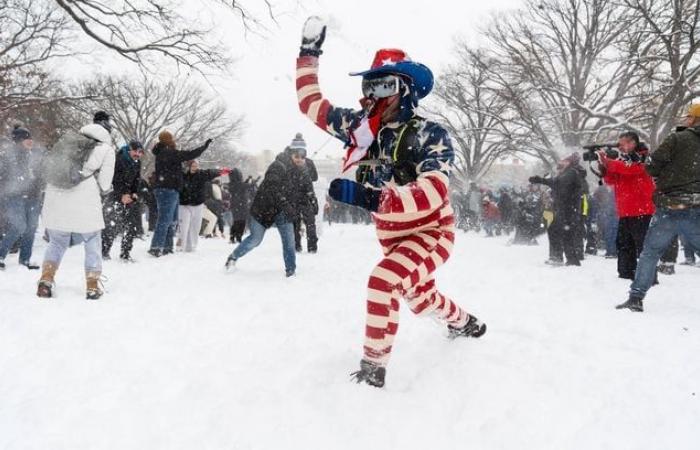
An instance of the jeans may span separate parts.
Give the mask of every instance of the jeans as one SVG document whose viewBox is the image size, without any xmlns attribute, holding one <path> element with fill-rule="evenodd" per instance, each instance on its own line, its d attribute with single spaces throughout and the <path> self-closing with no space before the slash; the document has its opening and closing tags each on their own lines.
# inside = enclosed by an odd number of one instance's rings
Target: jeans
<svg viewBox="0 0 700 450">
<path fill-rule="evenodd" d="M 657 263 L 675 237 L 680 234 L 693 248 L 700 248 L 700 207 L 681 210 L 659 209 L 651 220 L 637 268 L 635 278 L 631 286 L 630 297 L 643 298 L 655 280 Z"/>
<path fill-rule="evenodd" d="M 275 218 L 275 224 L 281 237 L 283 250 L 283 256 L 286 272 L 294 272 L 296 268 L 296 261 L 294 231 L 293 224 L 286 219 L 284 215 L 280 213 Z M 235 248 L 231 255 L 232 259 L 239 259 L 261 244 L 267 229 L 252 217 L 249 225 L 250 230 L 250 234 Z"/>
<path fill-rule="evenodd" d="M 683 249 L 686 262 L 692 263 L 696 263 L 696 254 L 700 255 L 700 251 L 691 245 L 690 245 L 688 241 L 685 237 L 681 235 L 681 242 L 683 245 Z"/>
<path fill-rule="evenodd" d="M 617 217 L 612 215 L 599 216 L 598 222 L 601 229 L 605 245 L 606 256 L 617 256 L 618 252 L 616 243 L 618 231 L 618 225 L 619 223 Z"/>
<path fill-rule="evenodd" d="M 19 259 L 21 263 L 27 262 L 31 259 L 34 240 L 41 208 L 41 202 L 37 200 L 22 198 L 9 198 L 4 202 L 6 226 L 6 233 L 4 237 L 0 242 L 0 259 L 4 259 L 7 255 L 16 241 L 20 239 L 20 248 Z"/>
<path fill-rule="evenodd" d="M 153 190 L 156 199 L 158 215 L 151 244 L 151 250 L 162 250 L 172 251 L 175 232 L 178 220 L 179 193 L 176 189 L 170 189 L 157 188 Z"/>
<path fill-rule="evenodd" d="M 84 243 L 85 253 L 85 259 L 84 264 L 86 272 L 102 272 L 101 241 L 101 232 L 83 233 L 75 233 L 52 230 L 48 230 L 49 243 L 46 249 L 44 259 L 44 263 L 48 262 L 53 263 L 58 267 L 66 251 L 69 247 L 77 244 Z"/>
</svg>

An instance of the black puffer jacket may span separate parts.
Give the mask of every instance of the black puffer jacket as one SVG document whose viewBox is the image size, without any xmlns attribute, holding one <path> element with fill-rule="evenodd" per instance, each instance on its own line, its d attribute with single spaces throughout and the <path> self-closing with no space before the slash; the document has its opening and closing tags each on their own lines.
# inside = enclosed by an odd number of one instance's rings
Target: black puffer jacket
<svg viewBox="0 0 700 450">
<path fill-rule="evenodd" d="M 551 189 L 554 217 L 562 223 L 569 225 L 577 224 L 581 222 L 582 218 L 582 197 L 585 191 L 585 170 L 577 165 L 572 165 L 563 170 L 560 174 L 552 178 L 533 177 L 529 180 L 534 183 L 548 185 Z"/>
<path fill-rule="evenodd" d="M 231 198 L 230 203 L 230 207 L 233 218 L 235 221 L 246 220 L 248 213 L 249 202 L 247 185 L 243 180 L 243 176 L 240 170 L 234 167 L 229 175 L 229 191 Z"/>
<path fill-rule="evenodd" d="M 287 221 L 293 221 L 296 216 L 296 212 L 293 201 L 295 190 L 292 174 L 294 167 L 291 158 L 288 154 L 283 152 L 278 155 L 273 163 L 268 167 L 263 180 L 256 194 L 252 204 L 250 213 L 253 218 L 266 228 L 271 227 L 274 223 L 275 217 L 280 213 L 284 214 Z"/>
<path fill-rule="evenodd" d="M 180 205 L 196 206 L 205 203 L 208 184 L 211 180 L 220 176 L 220 171 L 215 169 L 209 170 L 199 170 L 193 173 L 185 173 L 183 176 L 183 185 L 180 191 Z"/>
<path fill-rule="evenodd" d="M 135 161 L 129 156 L 127 148 L 123 148 L 116 154 L 114 175 L 112 183 L 113 187 L 112 196 L 118 201 L 125 194 L 131 195 L 139 193 L 141 164 L 140 161 Z"/>
<path fill-rule="evenodd" d="M 684 205 L 689 206 L 698 206 L 700 194 L 700 126 L 692 128 L 680 128 L 674 133 L 668 136 L 650 156 L 650 161 L 647 167 L 647 172 L 656 180 L 656 192 L 654 196 L 656 206 L 664 207 Z"/>
<path fill-rule="evenodd" d="M 206 144 L 193 150 L 187 151 L 179 151 L 175 148 L 167 145 L 159 141 L 154 148 L 152 153 L 156 156 L 155 171 L 156 178 L 154 188 L 159 188 L 180 190 L 183 185 L 183 176 L 182 163 L 191 160 L 198 158 L 208 147 Z"/>
</svg>

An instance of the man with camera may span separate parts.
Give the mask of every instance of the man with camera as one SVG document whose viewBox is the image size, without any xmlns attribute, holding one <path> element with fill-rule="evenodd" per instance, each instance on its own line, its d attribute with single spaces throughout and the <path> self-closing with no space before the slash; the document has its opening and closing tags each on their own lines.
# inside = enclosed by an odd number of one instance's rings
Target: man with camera
<svg viewBox="0 0 700 450">
<path fill-rule="evenodd" d="M 657 210 L 651 220 L 628 299 L 625 303 L 618 305 L 616 309 L 628 309 L 639 312 L 643 311 L 643 299 L 655 280 L 657 263 L 675 236 L 680 234 L 695 248 L 700 247 L 700 104 L 694 104 L 689 107 L 688 112 L 684 119 L 685 127 L 680 127 L 663 141 L 657 150 L 652 153 L 646 171 L 656 180 L 656 191 L 653 198 Z"/>
<path fill-rule="evenodd" d="M 655 188 L 654 182 L 645 169 L 645 162 L 648 155 L 648 147 L 640 139 L 636 133 L 630 131 L 620 134 L 617 145 L 617 156 L 612 152 L 604 150 L 598 150 L 598 160 L 605 184 L 611 186 L 614 192 L 618 220 L 618 231 L 616 240 L 618 257 L 617 266 L 619 278 L 634 280 L 637 264 L 637 260 L 642 251 L 645 236 L 655 209 L 652 198 Z"/>
</svg>

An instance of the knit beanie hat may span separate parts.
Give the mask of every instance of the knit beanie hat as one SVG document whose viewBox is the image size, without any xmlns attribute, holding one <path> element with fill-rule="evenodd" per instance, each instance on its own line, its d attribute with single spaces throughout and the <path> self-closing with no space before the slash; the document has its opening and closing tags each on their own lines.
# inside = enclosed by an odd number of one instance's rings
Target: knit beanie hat
<svg viewBox="0 0 700 450">
<path fill-rule="evenodd" d="M 165 130 L 161 132 L 160 133 L 158 137 L 158 138 L 160 142 L 170 147 L 175 148 L 175 143 L 174 138 L 171 132 Z"/>
<path fill-rule="evenodd" d="M 297 133 L 291 143 L 287 148 L 288 152 L 291 154 L 297 154 L 301 155 L 305 157 L 306 155 L 306 144 L 301 133 Z"/>
<path fill-rule="evenodd" d="M 12 131 L 12 137 L 13 141 L 17 143 L 28 139 L 31 139 L 31 135 L 29 131 L 25 128 L 20 126 L 21 125 L 15 125 Z"/>
</svg>

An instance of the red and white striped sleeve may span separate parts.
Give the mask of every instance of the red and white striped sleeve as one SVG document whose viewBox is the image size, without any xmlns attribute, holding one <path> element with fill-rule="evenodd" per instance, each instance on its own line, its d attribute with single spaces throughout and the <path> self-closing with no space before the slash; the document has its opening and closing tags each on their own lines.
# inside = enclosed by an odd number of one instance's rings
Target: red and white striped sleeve
<svg viewBox="0 0 700 450">
<path fill-rule="evenodd" d="M 354 110 L 336 107 L 323 97 L 318 80 L 318 57 L 310 56 L 302 56 L 297 59 L 296 86 L 299 107 L 302 113 L 311 119 L 318 127 L 344 141 L 348 141 L 348 130 L 360 114 Z"/>
<path fill-rule="evenodd" d="M 448 201 L 448 188 L 449 180 L 446 174 L 439 171 L 431 171 L 420 175 L 416 181 L 403 186 L 388 186 L 383 188 L 378 211 L 379 214 L 404 213 L 414 213 L 432 211 L 439 209 Z"/>
</svg>

